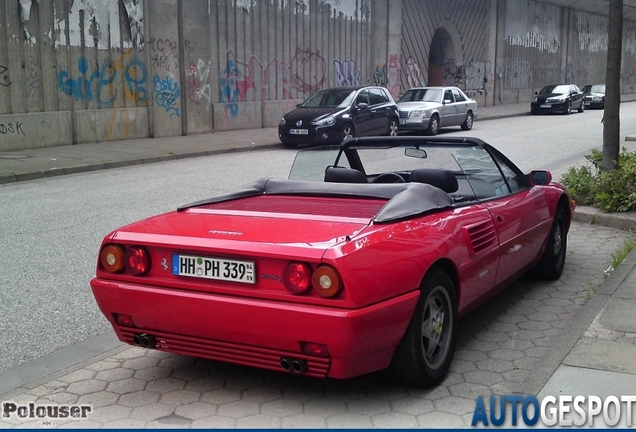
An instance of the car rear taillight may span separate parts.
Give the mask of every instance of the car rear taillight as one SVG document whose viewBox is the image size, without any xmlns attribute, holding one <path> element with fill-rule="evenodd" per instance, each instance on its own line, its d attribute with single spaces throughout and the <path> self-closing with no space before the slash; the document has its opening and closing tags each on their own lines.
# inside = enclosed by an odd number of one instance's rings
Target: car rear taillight
<svg viewBox="0 0 636 432">
<path fill-rule="evenodd" d="M 135 246 L 127 249 L 124 255 L 124 262 L 126 271 L 133 275 L 137 276 L 142 275 L 148 272 L 150 268 L 150 257 L 148 253 L 144 248 Z"/>
<path fill-rule="evenodd" d="M 128 247 L 122 245 L 110 244 L 104 246 L 100 253 L 100 263 L 104 270 L 110 273 L 119 273 L 123 271 L 135 276 L 139 276 L 147 273 L 150 268 L 150 256 L 146 249 L 138 246 Z"/>
<path fill-rule="evenodd" d="M 312 276 L 312 285 L 315 291 L 320 295 L 327 298 L 336 296 L 341 291 L 342 285 L 339 275 L 334 269 L 328 266 L 322 265 L 315 270 Z"/>
<path fill-rule="evenodd" d="M 294 294 L 301 294 L 307 291 L 312 286 L 311 281 L 312 276 L 311 269 L 307 264 L 295 262 L 291 262 L 286 266 L 283 272 L 283 284 L 287 290 Z"/>
<path fill-rule="evenodd" d="M 111 273 L 116 273 L 120 271 L 124 268 L 124 251 L 122 247 L 117 245 L 106 245 L 102 250 L 100 254 L 100 261 L 105 270 Z"/>
</svg>

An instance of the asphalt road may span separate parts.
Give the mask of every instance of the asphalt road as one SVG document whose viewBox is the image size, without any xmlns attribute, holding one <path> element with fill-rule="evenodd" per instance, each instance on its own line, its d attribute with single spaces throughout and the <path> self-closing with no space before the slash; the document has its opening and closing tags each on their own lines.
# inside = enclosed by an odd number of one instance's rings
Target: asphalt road
<svg viewBox="0 0 636 432">
<path fill-rule="evenodd" d="M 94 273 L 97 251 L 103 236 L 116 227 L 161 212 L 171 210 L 182 204 L 209 196 L 262 177 L 286 177 L 296 152 L 282 149 L 268 151 L 232 154 L 174 161 L 0 186 L 0 219 L 3 223 L 0 259 L 0 370 L 4 370 L 109 331 L 110 327 L 93 300 L 88 282 Z M 477 136 L 499 148 L 523 169 L 547 168 L 560 173 L 577 161 L 592 148 L 600 148 L 602 142 L 601 111 L 589 111 L 583 114 L 575 113 L 569 116 L 528 116 L 480 122 L 470 132 L 444 131 L 452 134 Z M 636 104 L 626 104 L 622 107 L 623 135 L 636 133 L 636 124 L 624 121 L 636 115 Z"/>
</svg>

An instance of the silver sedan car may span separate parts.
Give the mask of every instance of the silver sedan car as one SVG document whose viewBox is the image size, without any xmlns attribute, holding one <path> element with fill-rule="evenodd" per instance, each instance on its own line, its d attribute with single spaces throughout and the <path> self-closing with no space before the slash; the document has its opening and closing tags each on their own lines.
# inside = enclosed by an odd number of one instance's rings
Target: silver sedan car
<svg viewBox="0 0 636 432">
<path fill-rule="evenodd" d="M 450 86 L 446 87 L 422 87 L 409 89 L 398 101 L 400 123 L 399 132 L 420 130 L 424 130 L 430 135 L 436 135 L 442 127 L 455 126 L 460 126 L 463 131 L 472 129 L 474 121 L 477 117 L 477 102 L 469 97 L 457 87 Z"/>
</svg>

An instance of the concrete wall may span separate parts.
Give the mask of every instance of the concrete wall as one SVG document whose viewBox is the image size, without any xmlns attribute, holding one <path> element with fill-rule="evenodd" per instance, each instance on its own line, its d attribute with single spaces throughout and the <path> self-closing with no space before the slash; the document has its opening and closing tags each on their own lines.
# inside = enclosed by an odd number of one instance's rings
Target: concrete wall
<svg viewBox="0 0 636 432">
<path fill-rule="evenodd" d="M 550 82 L 574 82 L 580 85 L 605 81 L 608 18 L 533 0 L 185 0 L 22 0 L 0 2 L 0 151 L 78 143 L 202 133 L 243 128 L 276 127 L 281 116 L 317 89 L 333 86 L 374 83 L 386 86 L 396 98 L 411 86 L 435 83 L 457 84 L 483 105 L 528 102 L 536 90 Z M 636 76 L 636 22 L 624 22 L 622 91 L 635 92 Z"/>
</svg>

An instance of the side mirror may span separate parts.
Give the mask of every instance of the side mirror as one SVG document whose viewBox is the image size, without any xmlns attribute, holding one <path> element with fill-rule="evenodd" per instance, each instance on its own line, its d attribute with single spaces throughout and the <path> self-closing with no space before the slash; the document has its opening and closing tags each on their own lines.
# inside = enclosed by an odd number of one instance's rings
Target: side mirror
<svg viewBox="0 0 636 432">
<path fill-rule="evenodd" d="M 356 106 L 357 109 L 361 109 L 368 108 L 369 105 L 366 103 L 361 102 L 360 104 L 359 102 Z"/>
<path fill-rule="evenodd" d="M 453 102 L 449 99 L 444 99 L 444 105 L 447 104 L 449 104 Z"/>
<path fill-rule="evenodd" d="M 533 185 L 545 185 L 549 184 L 552 180 L 552 176 L 549 171 L 541 170 L 532 171 L 529 175 L 530 183 Z"/>
</svg>

